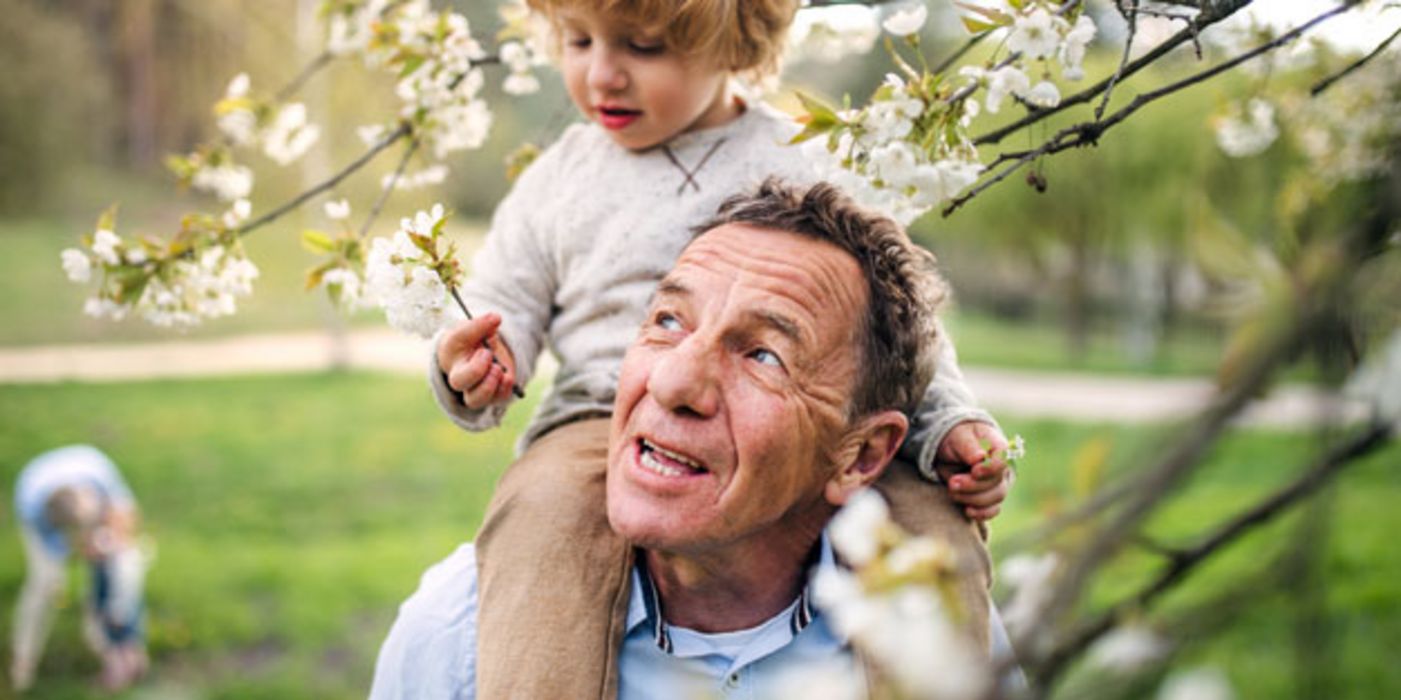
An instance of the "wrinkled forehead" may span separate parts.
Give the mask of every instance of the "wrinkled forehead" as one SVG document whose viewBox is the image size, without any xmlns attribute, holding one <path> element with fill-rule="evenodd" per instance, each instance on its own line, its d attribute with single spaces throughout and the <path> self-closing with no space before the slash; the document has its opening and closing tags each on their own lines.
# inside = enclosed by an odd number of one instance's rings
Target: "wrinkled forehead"
<svg viewBox="0 0 1401 700">
<path fill-rule="evenodd" d="M 742 300 L 751 305 L 769 305 L 779 307 L 818 327 L 844 331 L 864 315 L 867 297 L 864 277 L 855 258 L 834 244 L 796 233 L 741 224 L 725 224 L 700 234 L 688 245 L 663 283 L 664 290 L 669 283 L 686 287 L 700 304 Z"/>
</svg>

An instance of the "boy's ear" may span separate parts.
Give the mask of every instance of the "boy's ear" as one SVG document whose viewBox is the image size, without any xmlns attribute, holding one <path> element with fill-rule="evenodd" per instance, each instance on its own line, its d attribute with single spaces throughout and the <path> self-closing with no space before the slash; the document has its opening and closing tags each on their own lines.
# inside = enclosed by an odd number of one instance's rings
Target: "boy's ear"
<svg viewBox="0 0 1401 700">
<path fill-rule="evenodd" d="M 827 483 L 825 489 L 826 500 L 833 505 L 840 507 L 856 492 L 874 483 L 894 458 L 908 431 L 908 419 L 901 411 L 889 410 L 873 414 L 862 419 L 852 430 L 839 453 L 839 466 Z"/>
</svg>

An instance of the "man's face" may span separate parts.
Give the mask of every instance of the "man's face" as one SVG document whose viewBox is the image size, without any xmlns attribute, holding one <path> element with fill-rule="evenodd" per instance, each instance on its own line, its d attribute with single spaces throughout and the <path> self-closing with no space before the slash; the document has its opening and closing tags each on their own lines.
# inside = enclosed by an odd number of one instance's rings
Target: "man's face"
<svg viewBox="0 0 1401 700">
<path fill-rule="evenodd" d="M 848 432 L 847 408 L 857 374 L 856 330 L 868 304 L 865 283 L 856 259 L 835 246 L 789 233 L 759 230 L 741 224 L 726 224 L 693 241 L 661 283 L 644 326 L 624 359 L 612 425 L 607 483 L 609 521 L 619 534 L 642 546 L 659 550 L 694 551 L 778 533 L 814 514 L 830 512 L 824 489 L 834 473 Z"/>
</svg>

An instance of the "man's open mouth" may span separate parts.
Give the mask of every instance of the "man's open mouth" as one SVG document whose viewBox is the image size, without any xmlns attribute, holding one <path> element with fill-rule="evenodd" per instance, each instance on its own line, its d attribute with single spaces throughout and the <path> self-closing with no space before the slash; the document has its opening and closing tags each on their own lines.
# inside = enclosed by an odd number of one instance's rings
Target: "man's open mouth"
<svg viewBox="0 0 1401 700">
<path fill-rule="evenodd" d="M 668 477 L 677 477 L 707 473 L 708 469 L 696 461 L 686 456 L 666 449 L 656 445 L 645 439 L 639 438 L 638 443 L 639 463 L 644 469 Z"/>
</svg>

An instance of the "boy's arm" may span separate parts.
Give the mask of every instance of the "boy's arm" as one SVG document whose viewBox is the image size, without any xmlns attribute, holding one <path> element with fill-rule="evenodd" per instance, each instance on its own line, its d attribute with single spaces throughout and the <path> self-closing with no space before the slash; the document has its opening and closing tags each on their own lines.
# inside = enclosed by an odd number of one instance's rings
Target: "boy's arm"
<svg viewBox="0 0 1401 700">
<path fill-rule="evenodd" d="M 550 186 L 548 180 L 558 168 L 551 155 L 556 149 L 548 150 L 522 174 L 511 191 L 497 207 L 483 245 L 473 259 L 470 274 L 460 289 L 463 300 L 475 317 L 489 312 L 499 314 L 502 320 L 498 333 L 514 360 L 515 384 L 523 388 L 530 380 L 551 320 L 551 307 L 556 289 L 556 276 L 546 227 L 535 220 Z M 438 346 L 446 332 L 440 332 L 435 338 L 429 356 L 429 383 L 439 407 L 460 427 L 476 432 L 497 426 L 510 403 L 509 399 L 477 409 L 467 408 L 459 392 L 452 388 L 438 358 Z"/>
<path fill-rule="evenodd" d="M 901 448 L 900 454 L 903 459 L 917 467 L 921 474 L 931 481 L 940 482 L 941 478 L 935 467 L 941 462 L 939 450 L 953 429 L 963 423 L 984 423 L 1000 433 L 997 423 L 988 412 L 977 407 L 973 393 L 966 383 L 957 361 L 956 352 L 948 335 L 940 322 L 938 329 L 939 341 L 934 376 L 912 418 L 909 435 Z"/>
</svg>

